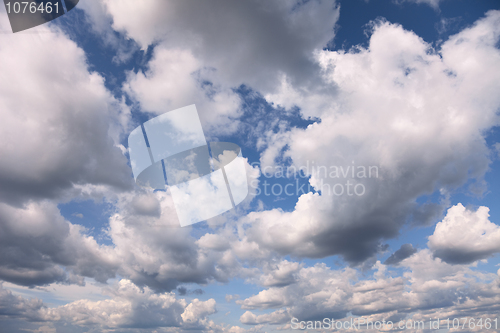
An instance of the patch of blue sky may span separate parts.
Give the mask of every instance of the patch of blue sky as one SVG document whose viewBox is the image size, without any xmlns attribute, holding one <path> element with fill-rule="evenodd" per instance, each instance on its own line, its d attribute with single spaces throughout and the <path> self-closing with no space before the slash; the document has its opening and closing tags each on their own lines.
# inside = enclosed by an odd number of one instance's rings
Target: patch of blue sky
<svg viewBox="0 0 500 333">
<path fill-rule="evenodd" d="M 500 2 L 496 0 L 479 0 L 475 1 L 465 0 L 445 0 L 440 2 L 438 11 L 428 5 L 415 3 L 408 1 L 372 0 L 340 0 L 340 15 L 336 30 L 336 36 L 330 44 L 329 49 L 334 50 L 342 49 L 347 50 L 354 46 L 359 45 L 366 47 L 369 40 L 367 33 L 370 29 L 369 22 L 382 18 L 392 23 L 399 23 L 407 30 L 413 31 L 425 41 L 435 46 L 460 30 L 472 24 L 478 19 L 484 16 L 485 12 L 492 9 L 500 9 Z"/>
<path fill-rule="evenodd" d="M 454 205 L 463 199 L 464 205 L 468 204 L 476 206 L 486 206 L 490 208 L 490 221 L 499 225 L 500 225 L 500 209 L 498 209 L 498 203 L 500 199 L 500 145 L 498 151 L 495 147 L 495 144 L 500 143 L 500 129 L 497 125 L 489 131 L 485 136 L 486 143 L 491 151 L 491 163 L 489 168 L 484 177 L 487 187 L 485 192 L 481 195 L 473 195 L 468 191 L 463 191 L 453 196 L 452 200 Z"/>
<path fill-rule="evenodd" d="M 218 137 L 217 140 L 237 143 L 242 148 L 243 156 L 248 159 L 248 163 L 253 166 L 260 166 L 260 158 L 263 147 L 257 149 L 257 141 L 267 133 L 277 133 L 281 130 L 296 128 L 305 129 L 308 125 L 321 120 L 317 119 L 304 119 L 300 113 L 300 109 L 286 110 L 268 103 L 263 96 L 246 86 L 240 86 L 236 91 L 242 100 L 242 109 L 243 113 L 239 120 L 241 122 L 240 129 L 237 133 Z M 287 177 L 288 176 L 272 173 L 274 177 L 266 176 L 261 173 L 258 194 L 255 200 L 260 200 L 265 204 L 265 209 L 280 208 L 286 211 L 292 211 L 298 198 L 302 192 L 308 193 L 308 178 L 298 174 Z M 275 163 L 285 170 L 293 170 L 290 159 L 280 157 Z M 284 194 L 284 186 L 288 185 L 288 192 L 294 195 Z M 282 152 L 286 151 L 286 146 Z"/>
<path fill-rule="evenodd" d="M 77 224 L 86 228 L 86 234 L 95 238 L 95 239 L 99 244 L 112 245 L 112 241 L 106 231 L 109 225 L 109 217 L 113 214 L 112 207 L 109 203 L 102 202 L 98 202 L 91 200 L 86 200 L 84 201 L 73 201 L 58 205 L 61 215 L 67 220 L 73 224 Z"/>
</svg>

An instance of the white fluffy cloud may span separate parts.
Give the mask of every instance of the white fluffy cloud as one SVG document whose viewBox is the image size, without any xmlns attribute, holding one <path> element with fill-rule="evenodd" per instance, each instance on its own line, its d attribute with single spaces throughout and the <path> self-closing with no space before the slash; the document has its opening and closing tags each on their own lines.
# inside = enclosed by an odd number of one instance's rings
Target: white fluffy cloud
<svg viewBox="0 0 500 333">
<path fill-rule="evenodd" d="M 340 319 L 351 315 L 396 321 L 412 316 L 415 309 L 423 309 L 420 315 L 427 319 L 433 316 L 438 317 L 437 311 L 443 314 L 479 316 L 496 314 L 497 308 L 496 302 L 500 299 L 500 290 L 498 284 L 498 275 L 481 273 L 463 265 L 450 265 L 433 256 L 430 250 L 423 250 L 401 262 L 405 272 L 402 277 L 396 272 L 388 270 L 386 266 L 378 262 L 373 266 L 374 271 L 372 276 L 363 276 L 356 270 L 349 268 L 334 270 L 323 264 L 317 264 L 313 267 L 306 267 L 299 269 L 295 283 L 284 287 L 270 287 L 248 298 L 237 302 L 245 309 L 250 309 L 241 316 L 240 321 L 246 324 L 283 324 L 289 322 L 293 316 L 302 320 L 320 320 L 324 318 Z M 258 315 L 255 310 L 276 309 L 274 312 Z"/>
<path fill-rule="evenodd" d="M 173 290 L 183 283 L 197 283 L 203 285 L 213 282 L 227 282 L 235 276 L 246 277 L 255 275 L 256 269 L 244 267 L 239 257 L 245 250 L 244 245 L 240 252 L 233 249 L 232 242 L 238 242 L 238 238 L 234 233 L 233 226 L 220 224 L 216 220 L 213 225 L 209 223 L 211 231 L 203 233 L 195 237 L 190 228 L 181 228 L 176 215 L 176 210 L 170 192 L 157 191 L 153 193 L 139 190 L 116 195 L 118 201 L 112 201 L 116 210 L 109 220 L 109 226 L 107 233 L 114 245 L 112 252 L 113 258 L 120 264 L 116 271 L 119 275 L 128 278 L 136 284 L 141 286 L 145 285 L 157 291 L 169 291 Z M 243 212 L 237 210 L 218 217 L 223 221 L 232 221 L 240 217 Z M 256 172 L 249 165 L 245 164 L 249 176 Z M 241 204 L 244 208 L 246 203 Z"/>
<path fill-rule="evenodd" d="M 128 121 L 128 108 L 111 96 L 104 86 L 103 78 L 96 73 L 90 73 L 84 51 L 55 27 L 45 28 L 40 33 L 1 34 L 0 39 L 0 71 L 2 75 L 0 86 L 0 154 L 2 158 L 0 165 L 0 200 L 18 205 L 31 199 L 58 198 L 76 195 L 68 191 L 84 185 L 104 185 L 123 190 L 131 188 L 130 171 L 125 158 L 111 136 L 117 137 Z M 8 19 L 4 13 L 0 13 L 0 29 L 7 30 Z"/>
<path fill-rule="evenodd" d="M 408 222 L 426 225 L 437 220 L 445 207 L 438 204 L 416 205 L 416 198 L 439 191 L 444 194 L 463 185 L 471 178 L 480 180 L 488 168 L 490 152 L 484 141 L 484 132 L 498 123 L 497 111 L 500 106 L 500 95 L 494 92 L 500 90 L 500 51 L 496 46 L 500 32 L 500 11 L 491 11 L 473 26 L 452 37 L 436 50 L 413 33 L 405 30 L 401 26 L 382 21 L 375 23 L 368 48 L 357 48 L 350 51 L 317 51 L 317 59 L 323 68 L 325 80 L 338 87 L 340 93 L 327 109 L 321 102 L 304 104 L 300 94 L 283 91 L 283 98 L 300 106 L 304 114 L 321 118 L 321 123 L 283 133 L 283 140 L 276 140 L 272 136 L 261 160 L 266 162 L 289 157 L 297 169 L 309 165 L 310 183 L 322 192 L 322 196 L 309 194 L 300 197 L 293 212 L 275 210 L 250 213 L 244 222 L 249 226 L 242 241 L 256 243 L 263 249 L 273 250 L 281 254 L 293 254 L 298 256 L 321 257 L 337 254 L 354 263 L 367 259 L 380 249 L 380 241 L 397 235 L 402 225 Z M 368 170 L 371 165 L 378 168 L 378 176 L 358 176 L 359 166 Z M 355 168 L 355 173 L 331 174 L 331 167 Z M 332 193 L 337 183 L 344 186 L 344 194 L 339 196 Z M 360 193 L 363 188 L 367 191 L 361 196 L 353 195 L 356 184 Z M 349 180 L 351 195 L 347 194 Z M 318 166 L 326 167 L 326 174 Z M 322 96 L 312 96 L 323 101 Z"/>
<path fill-rule="evenodd" d="M 449 209 L 443 221 L 437 224 L 433 235 L 429 236 L 428 246 L 433 251 L 435 256 L 440 258 L 449 263 L 468 263 L 487 258 L 493 254 L 500 252 L 500 226 L 489 221 L 489 208 L 482 206 L 475 211 L 466 208 L 461 204 L 457 204 Z"/>
<path fill-rule="evenodd" d="M 98 26 L 112 20 L 114 29 L 134 40 L 144 49 L 154 44 L 153 58 L 146 72 L 130 73 L 123 89 L 148 112 L 161 113 L 193 103 L 197 104 L 203 122 L 209 132 L 220 133 L 234 132 L 239 126 L 237 119 L 242 113 L 239 96 L 232 90 L 244 84 L 263 93 L 272 93 L 283 76 L 306 89 L 322 90 L 318 64 L 312 60 L 312 52 L 327 46 L 334 36 L 334 27 L 340 11 L 334 2 L 317 0 L 305 2 L 298 1 L 282 2 L 278 1 L 220 2 L 195 3 L 147 0 L 137 7 L 134 1 L 105 0 L 102 5 L 89 5 L 82 7 Z M 208 13 L 217 13 L 217 18 L 213 15 Z"/>
<path fill-rule="evenodd" d="M 449 265 L 438 258 L 434 258 L 430 250 L 422 250 L 413 256 L 402 261 L 401 266 L 404 270 L 403 277 L 378 261 L 373 268 L 373 273 L 368 276 L 352 268 L 335 270 L 323 264 L 298 269 L 294 283 L 283 286 L 270 286 L 255 295 L 237 302 L 246 311 L 240 318 L 241 323 L 249 325 L 280 325 L 288 323 L 294 317 L 304 320 L 312 320 L 325 317 L 339 319 L 353 315 L 378 320 L 389 320 L 396 321 L 411 318 L 427 321 L 431 318 L 460 316 L 491 317 L 497 313 L 500 296 L 497 274 L 485 274 L 465 265 Z M 195 299 L 189 302 L 178 298 L 172 293 L 157 293 L 148 287 L 140 288 L 129 280 L 124 279 L 104 289 L 108 299 L 97 301 L 83 299 L 50 309 L 38 299 L 27 300 L 0 286 L 0 316 L 17 316 L 31 321 L 65 323 L 82 327 L 123 331 L 120 329 L 175 327 L 186 329 L 198 329 L 235 332 L 240 332 L 242 328 L 218 325 L 206 318 L 217 311 L 214 299 L 203 301 Z M 271 313 L 258 314 L 259 310 L 274 309 Z M 283 262 L 284 266 L 297 263 Z M 262 326 L 255 326 L 255 330 L 260 330 Z M 278 272 L 283 268 L 275 267 Z"/>
<path fill-rule="evenodd" d="M 148 64 L 148 72 L 130 73 L 123 89 L 133 98 L 140 103 L 142 110 L 159 114 L 192 104 L 196 104 L 203 123 L 224 132 L 234 132 L 238 123 L 233 120 L 239 116 L 240 98 L 229 87 L 225 87 L 218 83 L 215 70 L 205 68 L 203 63 L 196 59 L 189 50 L 167 48 L 162 45 L 155 48 L 153 58 Z"/>
<path fill-rule="evenodd" d="M 286 310 L 279 310 L 273 312 L 269 314 L 256 315 L 249 311 L 247 311 L 240 317 L 240 321 L 244 324 L 250 325 L 267 324 L 280 324 L 289 321 L 290 317 Z"/>
<path fill-rule="evenodd" d="M 54 308 L 50 308 L 37 298 L 28 300 L 11 292 L 0 285 L 0 317 L 7 316 L 17 316 L 32 321 L 42 322 L 46 321 L 67 323 L 72 325 L 103 330 L 110 329 L 114 330 L 122 328 L 140 328 L 183 327 L 187 329 L 202 329 L 206 326 L 215 325 L 207 320 L 207 316 L 216 312 L 215 303 L 213 299 L 202 301 L 195 299 L 189 303 L 184 299 L 177 299 L 174 293 L 155 293 L 148 288 L 141 289 L 128 280 L 121 280 L 104 291 L 110 297 L 104 300 L 94 301 L 83 299 Z"/>
<path fill-rule="evenodd" d="M 195 298 L 185 309 L 181 316 L 182 320 L 186 323 L 193 325 L 194 324 L 199 324 L 201 320 L 207 316 L 216 312 L 216 308 L 215 307 L 216 303 L 214 299 L 210 299 L 206 301 L 201 301 Z"/>
<path fill-rule="evenodd" d="M 98 245 L 94 238 L 85 235 L 84 227 L 69 223 L 60 214 L 56 203 L 78 197 L 91 197 L 95 194 L 119 192 L 133 188 L 126 158 L 118 147 L 120 137 L 127 128 L 130 117 L 128 107 L 113 97 L 105 88 L 103 79 L 99 74 L 90 71 L 84 51 L 55 26 L 45 25 L 26 33 L 0 35 L 0 56 L 3 60 L 0 66 L 2 77 L 0 85 L 0 154 L 2 158 L 0 165 L 0 228 L 1 232 L 0 279 L 28 286 L 44 285 L 54 282 L 83 284 L 83 276 L 92 277 L 102 282 L 115 275 L 117 263 L 110 247 Z M 0 15 L 0 29 L 7 29 L 8 19 L 3 11 Z"/>
<path fill-rule="evenodd" d="M 192 236 L 190 228 L 181 228 L 178 223 L 173 202 L 168 192 L 157 192 L 153 194 L 144 195 L 139 193 L 123 195 L 117 205 L 119 209 L 111 218 L 108 233 L 115 245 L 114 252 L 120 263 L 119 272 L 121 276 L 126 276 L 138 285 L 146 285 L 157 291 L 170 291 L 176 288 L 180 283 L 192 283 L 205 284 L 212 281 L 226 282 L 230 278 L 238 274 L 239 262 L 219 235 L 206 234 L 198 240 Z M 155 214 L 151 214 L 148 210 L 137 210 L 137 205 L 143 201 L 148 203 L 142 205 L 151 207 Z"/>
<path fill-rule="evenodd" d="M 48 310 L 46 314 L 47 319 L 56 320 L 61 320 L 81 326 L 98 326 L 104 328 L 135 327 L 152 327 L 179 326 L 182 320 L 181 316 L 186 306 L 186 301 L 182 299 L 178 300 L 173 293 L 154 294 L 148 287 L 142 290 L 128 280 L 121 280 L 116 289 L 110 291 L 113 297 L 109 300 L 97 301 L 79 300 L 57 308 Z"/>
<path fill-rule="evenodd" d="M 13 207 L 0 202 L 0 279 L 27 286 L 46 285 L 54 282 L 83 284 L 82 276 L 87 276 L 103 282 L 115 276 L 115 272 L 118 265 L 111 247 L 98 245 L 92 237 L 86 236 L 84 228 L 70 223 L 61 216 L 55 204 L 47 201 L 39 203 L 31 203 L 22 208 Z"/>
</svg>

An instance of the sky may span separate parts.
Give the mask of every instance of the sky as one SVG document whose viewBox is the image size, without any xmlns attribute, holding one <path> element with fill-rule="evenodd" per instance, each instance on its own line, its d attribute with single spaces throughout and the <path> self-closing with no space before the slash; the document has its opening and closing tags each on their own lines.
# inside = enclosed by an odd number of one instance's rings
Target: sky
<svg viewBox="0 0 500 333">
<path fill-rule="evenodd" d="M 336 0 L 245 1 L 81 0 L 74 9 L 48 23 L 13 34 L 4 5 L 0 11 L 0 332 L 124 332 L 206 332 L 235 333 L 307 331 L 312 332 L 491 332 L 500 331 L 500 243 L 500 3 L 496 0 Z M 171 192 L 140 187 L 134 181 L 128 147 L 128 135 L 147 120 L 195 103 L 206 140 L 234 143 L 241 147 L 249 193 L 244 201 L 221 216 L 180 228 Z M 385 325 L 334 326 L 352 321 Z"/>
</svg>

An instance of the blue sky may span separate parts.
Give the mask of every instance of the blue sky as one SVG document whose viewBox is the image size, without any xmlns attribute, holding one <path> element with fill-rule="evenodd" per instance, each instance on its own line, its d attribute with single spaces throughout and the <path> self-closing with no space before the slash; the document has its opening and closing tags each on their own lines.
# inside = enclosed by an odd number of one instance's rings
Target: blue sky
<svg viewBox="0 0 500 333">
<path fill-rule="evenodd" d="M 247 332 L 294 331 L 293 321 L 363 318 L 374 321 L 428 320 L 432 318 L 499 319 L 500 229 L 499 219 L 500 119 L 500 2 L 492 0 L 386 0 L 194 2 L 186 1 L 81 0 L 75 9 L 49 23 L 13 35 L 3 6 L 0 10 L 0 111 L 4 118 L 0 128 L 0 326 L 7 332 Z M 195 103 L 207 141 L 235 142 L 242 148 L 250 194 L 244 202 L 222 216 L 186 227 L 176 226 L 175 210 L 170 191 L 149 191 L 134 184 L 127 139 L 132 130 L 153 117 Z M 332 176 L 331 171 L 348 168 L 377 168 L 376 177 L 361 177 L 348 173 Z M 313 168 L 286 177 L 278 172 L 313 165 L 327 169 L 327 174 Z M 364 191 L 348 195 L 347 182 Z M 342 195 L 326 190 L 342 188 Z M 288 185 L 293 194 L 282 192 Z"/>
</svg>

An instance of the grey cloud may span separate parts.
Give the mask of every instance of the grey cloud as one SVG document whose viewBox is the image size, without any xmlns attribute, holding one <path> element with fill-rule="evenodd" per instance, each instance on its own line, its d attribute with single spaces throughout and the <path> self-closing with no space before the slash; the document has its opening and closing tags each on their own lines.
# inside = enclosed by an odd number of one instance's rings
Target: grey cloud
<svg viewBox="0 0 500 333">
<path fill-rule="evenodd" d="M 46 326 L 57 327 L 61 325 L 68 325 L 72 331 L 79 331 L 81 327 L 85 327 L 88 331 L 95 332 L 109 329 L 120 332 L 137 332 L 137 329 L 154 329 L 166 327 L 192 329 L 192 328 L 205 329 L 207 324 L 206 317 L 216 312 L 215 308 L 216 302 L 212 299 L 201 301 L 195 299 L 188 304 L 184 299 L 177 299 L 173 293 L 156 294 L 148 288 L 140 289 L 128 280 L 122 280 L 107 289 L 112 299 L 93 301 L 83 299 L 60 306 L 50 308 L 39 299 L 29 299 L 13 295 L 11 291 L 6 289 L 0 284 L 0 317 L 3 323 L 5 318 L 10 318 L 42 323 L 46 323 Z"/>
<path fill-rule="evenodd" d="M 262 274 L 259 279 L 260 284 L 267 287 L 282 287 L 287 286 L 296 282 L 297 278 L 296 274 L 303 265 L 295 262 L 291 262 L 284 260 L 276 264 L 272 263 L 264 266 L 264 272 L 268 274 Z"/>
<path fill-rule="evenodd" d="M 196 295 L 200 295 L 204 294 L 204 291 L 201 289 L 196 289 L 191 292 Z"/>
<path fill-rule="evenodd" d="M 0 102 L 3 106 L 0 111 L 2 121 L 0 125 L 0 152 L 2 159 L 0 166 L 0 201 L 20 206 L 30 200 L 69 198 L 77 186 L 104 185 L 119 191 L 131 189 L 130 169 L 127 165 L 127 160 L 110 136 L 114 130 L 126 125 L 127 111 L 121 103 L 114 99 L 104 86 L 103 80 L 98 74 L 89 72 L 83 50 L 63 34 L 55 30 L 46 34 L 44 40 L 28 34 L 20 38 L 16 35 L 2 35 L 0 39 L 3 46 L 0 51 L 0 57 L 9 60 L 0 63 L 0 70 L 4 78 L 0 85 Z M 36 49 L 37 57 L 32 57 L 27 51 Z M 57 63 L 57 66 L 46 66 L 50 63 Z"/>
<path fill-rule="evenodd" d="M 83 235 L 80 227 L 71 224 L 62 217 L 54 204 L 47 202 L 41 203 L 32 203 L 23 208 L 17 208 L 0 203 L 0 279 L 17 284 L 29 286 L 46 285 L 54 282 L 83 284 L 82 276 L 92 277 L 99 281 L 104 282 L 115 275 L 116 265 L 112 257 L 105 257 L 105 247 L 100 247 L 93 239 Z"/>
<path fill-rule="evenodd" d="M 393 265 L 393 266 L 397 265 L 403 260 L 409 257 L 417 252 L 417 249 L 412 246 L 413 245 L 408 243 L 406 244 L 401 245 L 401 247 L 388 258 L 385 260 L 384 264 L 387 265 Z"/>
<path fill-rule="evenodd" d="M 167 2 L 159 1 L 151 3 L 150 7 L 140 12 L 135 11 L 133 7 L 123 6 L 121 1 L 107 1 L 107 11 L 114 21 L 113 27 L 131 37 L 144 47 L 158 40 L 170 48 L 190 48 L 195 56 L 204 59 L 205 66 L 215 68 L 229 85 L 236 86 L 247 84 L 261 90 L 272 90 L 279 82 L 281 73 L 286 73 L 296 82 L 307 83 L 311 78 L 311 73 L 318 70 L 317 65 L 310 61 L 309 53 L 316 49 L 325 47 L 334 35 L 334 27 L 339 15 L 339 9 L 334 1 L 292 1 L 288 2 L 272 1 L 224 1 L 194 2 L 195 1 Z M 136 18 L 133 23 L 127 18 L 133 14 Z M 96 15 L 89 10 L 90 15 Z"/>
<path fill-rule="evenodd" d="M 179 295 L 183 296 L 184 295 L 192 294 L 196 295 L 200 295 L 204 294 L 204 291 L 201 289 L 188 290 L 186 287 L 180 286 L 181 287 L 177 287 L 177 291 Z"/>
<path fill-rule="evenodd" d="M 11 291 L 4 288 L 1 282 L 0 284 L 0 318 L 5 317 L 23 318 L 31 321 L 36 320 L 43 320 L 40 312 L 45 306 L 41 300 L 37 299 L 33 299 L 27 300 L 20 296 L 13 295 Z"/>
<path fill-rule="evenodd" d="M 469 264 L 479 260 L 485 259 L 500 251 L 496 250 L 490 250 L 470 252 L 468 250 L 452 249 L 438 249 L 434 251 L 434 256 L 443 260 L 448 263 L 453 264 Z"/>
<path fill-rule="evenodd" d="M 160 216 L 142 215 L 134 215 L 130 208 L 137 195 L 123 194 L 116 213 L 110 220 L 109 234 L 114 244 L 113 246 L 100 245 L 91 237 L 86 235 L 83 227 L 71 224 L 62 217 L 56 205 L 48 201 L 31 203 L 21 208 L 15 207 L 0 203 L 0 279 L 25 286 L 38 286 L 52 283 L 83 284 L 83 277 L 91 277 L 103 283 L 117 274 L 128 278 L 141 287 L 147 286 L 159 292 L 170 291 L 185 283 L 206 284 L 214 280 L 225 282 L 231 277 L 237 275 L 239 264 L 235 257 L 229 257 L 222 252 L 203 249 L 198 246 L 195 238 L 191 236 L 188 228 L 173 227 L 169 225 L 171 217 L 175 211 L 165 192 L 158 192 L 153 200 L 162 204 Z M 197 289 L 191 293 L 200 294 L 203 290 Z M 144 194 L 136 193 L 139 197 Z"/>
<path fill-rule="evenodd" d="M 428 226 L 436 223 L 443 214 L 445 209 L 445 205 L 441 204 L 430 203 L 425 203 L 415 208 L 412 214 L 412 219 L 411 223 L 415 226 Z"/>
<path fill-rule="evenodd" d="M 235 89 L 247 86 L 265 96 L 276 93 L 284 82 L 292 82 L 306 94 L 326 94 L 334 97 L 338 89 L 322 80 L 320 65 L 313 59 L 313 53 L 324 48 L 334 38 L 334 29 L 340 11 L 336 2 L 319 0 L 307 1 L 214 1 L 199 3 L 191 1 L 179 2 L 151 1 L 138 12 L 133 5 L 124 6 L 122 1 L 111 0 L 101 9 L 82 7 L 93 20 L 101 21 L 112 20 L 114 29 L 135 40 L 144 48 L 148 45 L 154 45 L 153 55 L 144 72 L 130 73 L 122 89 L 147 112 L 161 113 L 194 103 L 199 107 L 201 120 L 208 135 L 235 133 L 240 129 L 243 103 Z M 136 18 L 132 21 L 128 19 L 132 15 Z"/>
<path fill-rule="evenodd" d="M 114 251 L 120 260 L 119 274 L 128 278 L 140 286 L 147 286 L 159 292 L 175 290 L 180 285 L 189 283 L 206 284 L 213 281 L 227 282 L 229 278 L 236 275 L 240 266 L 236 258 L 226 255 L 221 251 L 209 249 L 199 246 L 196 238 L 192 236 L 189 228 L 175 227 L 172 222 L 178 223 L 175 217 L 175 208 L 168 192 L 159 192 L 152 193 L 150 199 L 159 203 L 161 212 L 158 216 L 134 214 L 129 208 L 131 203 L 136 200 L 134 196 L 125 195 L 118 205 L 117 214 L 111 217 L 110 222 L 109 234 L 115 246 Z M 180 292 L 184 291 L 181 286 Z"/>
<path fill-rule="evenodd" d="M 375 271 L 372 276 L 365 276 L 360 280 L 361 271 L 355 269 L 347 268 L 340 270 L 332 270 L 324 264 L 317 264 L 313 267 L 300 268 L 296 284 L 281 288 L 271 287 L 236 303 L 249 310 L 239 319 L 243 323 L 254 325 L 261 323 L 284 323 L 294 317 L 304 320 L 320 320 L 324 318 L 343 319 L 350 313 L 355 316 L 370 316 L 372 320 L 388 320 L 406 318 L 414 314 L 436 318 L 440 312 L 445 317 L 445 313 L 463 314 L 467 313 L 471 316 L 480 316 L 486 313 L 495 315 L 498 307 L 497 303 L 500 298 L 500 292 L 498 288 L 498 275 L 475 271 L 465 266 L 453 266 L 434 258 L 429 250 L 421 250 L 403 262 L 401 266 L 404 271 L 405 277 L 391 271 L 378 261 L 374 267 Z M 258 315 L 251 313 L 255 310 L 276 309 L 274 312 Z M 473 302 L 465 307 L 464 302 Z M 450 284 L 451 279 L 454 283 Z"/>
<path fill-rule="evenodd" d="M 159 217 L 161 213 L 159 201 L 153 196 L 151 195 L 142 195 L 134 197 L 131 206 L 136 214 L 141 215 L 147 215 L 152 216 Z"/>
<path fill-rule="evenodd" d="M 184 287 L 178 287 L 177 290 L 180 296 L 181 295 L 186 295 L 187 293 L 187 289 Z"/>
</svg>

